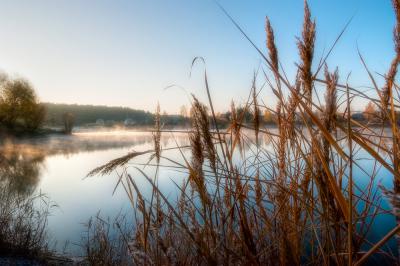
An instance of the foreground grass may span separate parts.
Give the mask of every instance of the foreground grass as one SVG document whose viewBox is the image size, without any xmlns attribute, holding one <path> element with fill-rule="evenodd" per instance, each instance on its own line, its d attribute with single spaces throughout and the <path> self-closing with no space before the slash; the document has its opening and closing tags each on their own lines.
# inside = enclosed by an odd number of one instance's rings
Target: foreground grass
<svg viewBox="0 0 400 266">
<path fill-rule="evenodd" d="M 52 254 L 49 248 L 47 229 L 47 218 L 49 214 L 50 205 L 44 195 L 32 196 L 20 195 L 13 190 L 1 186 L 0 201 L 0 257 L 5 257 L 12 258 L 12 257 L 29 259 L 40 262 L 44 262 L 44 258 Z M 34 204 L 40 202 L 39 204 Z"/>
</svg>

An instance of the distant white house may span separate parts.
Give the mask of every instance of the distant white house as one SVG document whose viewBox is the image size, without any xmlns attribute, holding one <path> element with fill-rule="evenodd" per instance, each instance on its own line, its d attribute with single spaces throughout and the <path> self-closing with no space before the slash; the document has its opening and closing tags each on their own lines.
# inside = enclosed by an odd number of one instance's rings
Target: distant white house
<svg viewBox="0 0 400 266">
<path fill-rule="evenodd" d="M 129 118 L 127 118 L 126 120 L 125 118 L 124 125 L 125 126 L 131 126 L 135 125 L 135 121 L 133 119 Z"/>
</svg>

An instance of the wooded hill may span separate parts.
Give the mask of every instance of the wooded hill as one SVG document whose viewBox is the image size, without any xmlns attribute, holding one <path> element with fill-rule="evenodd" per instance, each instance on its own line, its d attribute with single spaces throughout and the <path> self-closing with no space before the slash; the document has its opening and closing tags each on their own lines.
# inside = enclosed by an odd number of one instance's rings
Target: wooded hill
<svg viewBox="0 0 400 266">
<path fill-rule="evenodd" d="M 66 113 L 70 113 L 74 115 L 74 121 L 75 125 L 95 124 L 96 122 L 99 124 L 105 124 L 109 123 L 130 121 L 132 124 L 145 125 L 152 124 L 154 120 L 154 115 L 149 112 L 141 110 L 137 110 L 125 107 L 114 107 L 94 105 L 63 104 L 48 103 L 44 103 L 47 113 L 45 121 L 45 125 L 56 126 L 63 126 L 63 115 Z"/>
<path fill-rule="evenodd" d="M 96 105 L 61 104 L 51 103 L 43 103 L 46 110 L 46 114 L 45 125 L 50 126 L 64 126 L 64 115 L 67 113 L 72 114 L 74 118 L 74 126 L 111 126 L 121 124 L 119 125 L 132 126 L 154 126 L 154 114 L 143 110 L 138 110 L 126 107 L 115 107 Z M 161 122 L 166 125 L 173 126 L 183 126 L 189 123 L 189 119 L 179 115 L 169 115 L 165 113 L 161 115 Z"/>
</svg>

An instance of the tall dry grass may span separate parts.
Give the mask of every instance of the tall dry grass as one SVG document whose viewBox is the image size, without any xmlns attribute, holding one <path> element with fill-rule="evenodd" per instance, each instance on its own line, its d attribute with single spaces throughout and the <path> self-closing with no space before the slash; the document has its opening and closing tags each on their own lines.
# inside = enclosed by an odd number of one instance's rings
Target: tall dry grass
<svg viewBox="0 0 400 266">
<path fill-rule="evenodd" d="M 232 102 L 231 125 L 223 131 L 217 124 L 206 74 L 205 81 L 209 103 L 203 104 L 193 95 L 191 113 L 192 129 L 189 134 L 190 145 L 174 147 L 182 156 L 181 162 L 164 157 L 160 142 L 161 132 L 159 119 L 155 123 L 155 150 L 129 154 L 96 169 L 91 174 L 108 173 L 137 156 L 152 154 L 157 161 L 156 177 L 149 176 L 137 166 L 134 173 L 142 175 L 153 188 L 151 198 L 146 198 L 137 186 L 133 173 L 125 171 L 118 181 L 127 193 L 136 216 L 133 235 L 127 235 L 132 262 L 138 265 L 297 265 L 301 264 L 324 265 L 360 265 L 367 262 L 398 264 L 398 255 L 384 246 L 393 237 L 399 235 L 400 225 L 399 207 L 400 183 L 400 142 L 397 115 L 399 104 L 399 88 L 395 80 L 400 54 L 400 1 L 392 0 L 397 19 L 394 32 L 395 56 L 387 74 L 384 87 L 380 89 L 360 54 L 360 61 L 364 64 L 367 75 L 376 90 L 376 97 L 372 98 L 347 84 L 347 80 L 341 82 L 339 69 L 331 71 L 325 63 L 337 41 L 317 66 L 314 62 L 316 23 L 305 0 L 302 34 L 297 43 L 300 59 L 296 76 L 290 82 L 280 65 L 272 24 L 266 20 L 267 55 L 251 41 L 237 23 L 223 10 L 242 34 L 250 41 L 264 60 L 266 85 L 257 90 L 256 78 L 241 113 Z M 158 186 L 158 172 L 161 160 L 165 160 L 188 174 L 179 187 L 180 195 L 178 200 L 172 200 L 162 193 Z M 356 97 L 370 100 L 381 110 L 382 128 L 361 124 L 351 118 L 351 103 Z M 394 184 L 393 190 L 381 188 L 392 203 L 393 211 L 381 207 L 382 195 L 374 183 L 381 167 L 391 173 Z M 397 218 L 397 226 L 387 229 L 387 234 L 379 241 L 371 242 L 369 235 L 379 215 L 391 215 Z M 360 152 L 368 154 L 374 166 L 372 173 L 363 172 L 366 185 L 358 184 L 353 176 L 355 167 L 361 168 L 357 157 Z M 261 127 L 260 116 L 265 110 L 271 111 L 276 119 L 276 131 Z M 266 106 L 259 95 L 261 89 L 271 91 L 277 101 L 277 107 Z M 316 87 L 325 91 L 325 100 L 322 104 L 316 100 Z M 253 125 L 244 124 L 245 112 L 253 112 Z M 259 138 L 268 138 L 268 146 L 260 144 Z M 390 134 L 386 135 L 384 128 L 390 124 Z M 185 149 L 190 149 L 191 159 L 186 156 Z"/>
</svg>

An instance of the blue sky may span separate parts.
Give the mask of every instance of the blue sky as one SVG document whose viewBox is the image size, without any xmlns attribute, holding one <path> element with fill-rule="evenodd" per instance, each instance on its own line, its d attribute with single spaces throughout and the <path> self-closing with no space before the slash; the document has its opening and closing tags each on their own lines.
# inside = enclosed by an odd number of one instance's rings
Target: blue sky
<svg viewBox="0 0 400 266">
<path fill-rule="evenodd" d="M 195 66 L 191 78 L 189 74 L 191 62 L 194 57 L 201 56 L 205 58 L 213 98 L 218 111 L 228 110 L 231 99 L 240 102 L 244 101 L 248 95 L 253 73 L 261 61 L 260 57 L 226 17 L 212 0 L 116 0 L 112 1 L 44 0 L 0 0 L 0 69 L 13 75 L 27 78 L 35 87 L 42 101 L 125 106 L 153 111 L 158 101 L 162 110 L 172 113 L 178 112 L 181 105 L 188 104 L 186 93 L 179 89 L 163 89 L 169 85 L 176 84 L 185 87 L 188 93 L 194 93 L 205 101 L 203 76 L 204 66 L 200 64 Z M 392 36 L 394 17 L 390 0 L 311 0 L 309 4 L 317 25 L 316 62 L 324 50 L 328 49 L 348 20 L 354 15 L 353 20 L 328 61 L 330 68 L 339 67 L 340 76 L 344 77 L 351 71 L 350 83 L 355 86 L 371 85 L 357 54 L 357 44 L 371 70 L 381 73 L 385 73 L 394 54 Z M 219 0 L 222 4 L 261 49 L 265 52 L 265 16 L 269 16 L 275 32 L 280 61 L 289 75 L 293 77 L 298 56 L 295 37 L 300 35 L 303 13 L 303 0 L 272 1 L 268 0 L 241 1 L 237 0 Z M 267 90 L 262 96 L 267 103 L 273 103 L 272 94 Z M 355 102 L 357 108 L 362 108 L 363 102 Z"/>
</svg>

